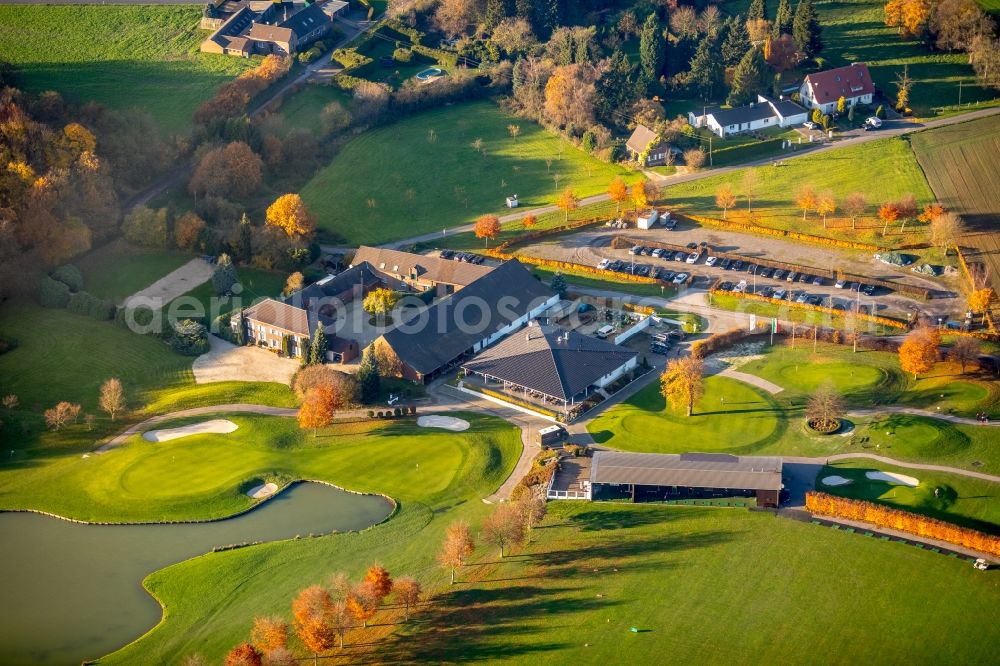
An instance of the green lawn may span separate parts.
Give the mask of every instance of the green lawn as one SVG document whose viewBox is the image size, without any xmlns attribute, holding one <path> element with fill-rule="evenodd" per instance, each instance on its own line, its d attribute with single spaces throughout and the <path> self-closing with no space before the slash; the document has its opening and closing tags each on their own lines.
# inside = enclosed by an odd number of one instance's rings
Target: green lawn
<svg viewBox="0 0 1000 666">
<path fill-rule="evenodd" d="M 769 227 L 803 232 L 809 234 L 881 244 L 920 241 L 926 233 L 925 225 L 909 223 L 905 234 L 899 234 L 899 225 L 890 228 L 888 236 L 882 236 L 882 226 L 876 218 L 877 206 L 883 202 L 895 200 L 908 193 L 913 193 L 920 204 L 932 201 L 934 197 L 907 142 L 898 138 L 888 138 L 798 158 L 778 166 L 755 167 L 759 182 L 753 194 L 752 206 L 756 223 Z M 667 202 L 685 213 L 722 218 L 722 211 L 715 205 L 715 192 L 723 184 L 730 184 L 738 198 L 737 208 L 729 213 L 730 219 L 744 219 L 746 210 L 743 176 L 745 169 L 672 186 L 667 190 Z M 804 222 L 794 202 L 796 191 L 802 184 L 810 184 L 818 191 L 831 190 L 839 202 L 854 191 L 862 192 L 870 202 L 867 217 L 857 220 L 858 231 L 851 231 L 851 222 L 836 212 L 828 218 L 827 228 L 823 227 L 822 220 L 812 212 Z"/>
<path fill-rule="evenodd" d="M 517 193 L 524 207 L 552 204 L 560 191 L 570 185 L 580 197 L 603 192 L 615 175 L 629 176 L 625 169 L 600 162 L 536 124 L 506 115 L 490 102 L 478 102 L 429 111 L 362 135 L 352 141 L 301 190 L 302 197 L 319 218 L 319 229 L 331 238 L 341 238 L 350 243 L 374 244 L 440 230 L 469 222 L 485 212 L 503 213 L 505 196 Z M 522 129 L 516 142 L 508 133 L 507 126 L 515 123 Z M 471 144 L 481 138 L 485 155 L 475 150 Z"/>
<path fill-rule="evenodd" d="M 988 532 L 1000 534 L 1000 488 L 996 484 L 962 476 L 878 464 L 873 467 L 869 461 L 847 460 L 824 466 L 817 476 L 816 488 L 826 493 L 885 504 Z M 915 487 L 866 478 L 866 473 L 875 470 L 901 474 L 918 479 L 919 484 Z M 832 474 L 853 480 L 849 485 L 827 486 L 821 480 Z"/>
<path fill-rule="evenodd" d="M 328 104 L 335 101 L 339 102 L 346 107 L 350 100 L 350 96 L 335 86 L 309 84 L 297 93 L 287 96 L 281 106 L 280 112 L 284 117 L 287 124 L 293 128 L 307 130 L 314 133 L 319 133 L 321 129 L 320 115 L 324 107 Z"/>
<path fill-rule="evenodd" d="M 255 60 L 198 53 L 198 46 L 209 33 L 197 29 L 202 5 L 191 4 L 182 6 L 76 6 L 12 5 L 0 6 L 0 58 L 19 67 L 19 86 L 34 92 L 57 90 L 68 100 L 79 103 L 93 101 L 117 109 L 140 107 L 152 114 L 164 133 L 185 133 L 191 126 L 191 116 L 198 104 L 212 96 L 219 85 L 253 65 Z"/>
<path fill-rule="evenodd" d="M 995 15 L 1000 14 L 1000 0 L 977 0 L 978 4 L 985 10 L 990 13 Z"/>
<path fill-rule="evenodd" d="M 143 248 L 131 245 L 120 239 L 100 247 L 73 261 L 84 276 L 84 289 L 93 295 L 119 302 L 131 295 L 149 286 L 172 271 L 190 261 L 194 257 L 183 252 Z"/>
<path fill-rule="evenodd" d="M 705 396 L 696 404 L 691 417 L 685 416 L 683 410 L 674 410 L 665 404 L 657 381 L 641 390 L 626 402 L 602 413 L 586 426 L 596 442 L 612 448 L 644 452 L 679 453 L 693 450 L 710 452 L 715 451 L 750 454 L 780 439 L 786 425 L 779 404 L 761 391 L 739 381 L 722 377 L 709 377 L 705 382 Z"/>
<path fill-rule="evenodd" d="M 242 290 L 237 297 L 217 297 L 211 281 L 206 282 L 174 300 L 167 307 L 167 312 L 172 312 L 179 316 L 203 316 L 198 313 L 204 313 L 210 323 L 219 315 L 244 307 L 248 307 L 259 299 L 280 297 L 288 276 L 283 273 L 262 270 L 246 267 L 238 267 L 238 273 Z"/>
<path fill-rule="evenodd" d="M 768 321 L 772 318 L 804 324 L 808 335 L 813 330 L 808 327 L 817 326 L 824 328 L 838 328 L 843 330 L 847 327 L 843 314 L 831 314 L 826 312 L 797 307 L 792 304 L 786 306 L 766 301 L 760 301 L 743 298 L 722 292 L 711 294 L 711 305 L 716 308 L 757 315 L 759 320 Z M 862 320 L 859 324 L 859 332 L 870 335 L 899 335 L 901 330 Z M 800 335 L 802 329 L 797 326 L 796 335 Z"/>
</svg>

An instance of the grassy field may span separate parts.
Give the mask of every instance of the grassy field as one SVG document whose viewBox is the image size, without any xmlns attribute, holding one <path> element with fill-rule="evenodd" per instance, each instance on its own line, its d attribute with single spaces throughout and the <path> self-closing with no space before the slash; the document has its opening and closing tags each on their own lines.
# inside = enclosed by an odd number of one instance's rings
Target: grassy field
<svg viewBox="0 0 1000 666">
<path fill-rule="evenodd" d="M 57 90 L 68 100 L 80 103 L 91 101 L 116 109 L 140 107 L 152 114 L 164 133 L 182 133 L 191 127 L 191 115 L 199 103 L 211 97 L 219 85 L 253 65 L 253 60 L 198 53 L 199 43 L 209 34 L 197 29 L 201 13 L 201 5 L 192 4 L 181 6 L 74 6 L 14 5 L 0 6 L 0 59 L 9 61 L 19 69 L 18 85 L 34 92 Z"/>
<path fill-rule="evenodd" d="M 895 100 L 896 77 L 907 64 L 909 76 L 914 80 L 910 104 L 916 115 L 923 117 L 935 115 L 934 107 L 953 105 L 959 102 L 959 81 L 962 85 L 962 104 L 997 98 L 996 92 L 979 86 L 964 54 L 933 51 L 914 39 L 902 39 L 895 29 L 884 25 L 884 2 L 877 0 L 819 0 L 815 5 L 823 32 L 825 69 L 862 61 L 868 64 L 876 87 Z M 747 15 L 748 0 L 729 0 L 721 4 L 726 13 Z M 774 19 L 778 1 L 767 0 L 767 16 Z"/>
<path fill-rule="evenodd" d="M 327 104 L 336 101 L 346 105 L 351 100 L 349 95 L 335 86 L 319 85 L 306 85 L 301 91 L 286 97 L 280 108 L 280 112 L 289 126 L 298 129 L 307 130 L 314 133 L 319 133 L 321 129 L 320 114 Z"/>
<path fill-rule="evenodd" d="M 883 202 L 895 200 L 908 193 L 913 193 L 921 204 L 933 201 L 933 195 L 907 142 L 898 138 L 888 138 L 795 159 L 780 166 L 764 166 L 755 168 L 759 181 L 751 201 L 756 223 L 769 227 L 792 230 L 822 236 L 877 243 L 918 242 L 926 233 L 926 226 L 911 223 L 907 225 L 907 233 L 900 235 L 898 225 L 885 238 L 876 216 L 877 206 Z M 680 212 L 721 218 L 721 212 L 715 205 L 715 192 L 723 184 L 729 183 L 738 197 L 737 207 L 728 215 L 732 219 L 745 219 L 746 199 L 742 182 L 744 170 L 671 186 L 666 192 L 666 204 L 677 206 Z M 829 217 L 825 229 L 821 219 L 811 212 L 805 222 L 794 202 L 796 189 L 803 184 L 810 184 L 818 191 L 831 190 L 838 201 L 855 191 L 862 192 L 869 201 L 868 216 L 857 221 L 857 231 L 851 231 L 851 222 L 836 212 Z"/>
<path fill-rule="evenodd" d="M 182 252 L 142 248 L 131 245 L 121 239 L 100 247 L 73 261 L 84 276 L 84 289 L 93 295 L 118 302 L 148 286 L 191 260 L 193 256 Z"/>
<path fill-rule="evenodd" d="M 1000 488 L 995 484 L 963 476 L 883 465 L 872 467 L 868 461 L 848 460 L 824 466 L 817 476 L 816 488 L 831 494 L 881 503 L 992 533 L 1000 533 Z M 874 470 L 896 473 L 917 478 L 920 484 L 915 487 L 869 479 L 865 474 Z M 829 486 L 822 483 L 822 479 L 832 474 L 852 480 L 849 485 Z"/>
<path fill-rule="evenodd" d="M 711 305 L 716 308 L 743 313 L 748 315 L 752 314 L 765 319 L 777 318 L 785 322 L 792 321 L 803 324 L 809 327 L 814 326 L 843 329 L 847 328 L 843 314 L 835 314 L 789 306 L 779 305 L 775 303 L 747 299 L 725 293 L 712 293 L 711 298 Z M 892 328 L 863 320 L 858 326 L 861 333 L 873 335 L 900 335 L 900 329 Z"/>
<path fill-rule="evenodd" d="M 237 297 L 217 297 L 210 280 L 174 300 L 167 306 L 169 312 L 172 307 L 181 316 L 186 312 L 206 312 L 210 321 L 220 315 L 242 307 L 247 307 L 255 301 L 265 298 L 274 298 L 280 296 L 288 276 L 285 274 L 245 267 L 238 267 L 238 273 L 242 290 Z M 191 300 L 198 302 L 196 307 Z M 191 306 L 195 310 L 186 310 Z"/>
<path fill-rule="evenodd" d="M 488 101 L 439 109 L 366 133 L 347 144 L 342 151 L 301 190 L 302 197 L 319 218 L 319 229 L 330 237 L 340 237 L 351 243 L 380 243 L 439 230 L 470 222 L 483 213 L 504 211 L 504 197 L 517 193 L 523 207 L 552 204 L 560 191 L 570 185 L 580 197 L 603 192 L 615 175 L 629 176 L 624 169 L 600 162 L 535 124 L 508 116 Z M 506 129 L 511 123 L 519 125 L 522 131 L 515 142 Z M 472 144 L 480 138 L 483 152 L 477 152 Z"/>
</svg>

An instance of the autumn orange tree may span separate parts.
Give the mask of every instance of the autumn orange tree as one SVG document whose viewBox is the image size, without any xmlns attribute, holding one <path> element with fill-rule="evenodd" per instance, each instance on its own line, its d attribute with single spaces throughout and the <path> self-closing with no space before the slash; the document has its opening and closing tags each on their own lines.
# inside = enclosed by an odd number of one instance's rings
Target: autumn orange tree
<svg viewBox="0 0 1000 666">
<path fill-rule="evenodd" d="M 231 650 L 227 655 L 225 659 L 225 666 L 263 666 L 263 659 L 261 654 L 254 646 L 249 643 L 242 643 Z"/>
<path fill-rule="evenodd" d="M 484 540 L 498 546 L 501 560 L 505 555 L 505 548 L 509 546 L 518 545 L 524 542 L 525 534 L 524 524 L 518 509 L 509 502 L 497 506 L 491 515 L 485 521 L 482 528 L 482 536 Z"/>
<path fill-rule="evenodd" d="M 473 228 L 474 233 L 477 238 L 484 238 L 488 248 L 489 240 L 494 239 L 498 236 L 501 230 L 501 226 L 499 218 L 495 215 L 491 214 L 485 214 L 476 219 Z"/>
<path fill-rule="evenodd" d="M 661 393 L 675 409 L 682 406 L 686 406 L 687 416 L 692 416 L 694 403 L 700 399 L 704 392 L 703 376 L 704 372 L 704 364 L 702 360 L 694 357 L 687 357 L 682 359 L 672 360 L 660 377 Z"/>
<path fill-rule="evenodd" d="M 289 629 L 287 622 L 276 616 L 256 617 L 250 635 L 250 643 L 265 656 L 287 648 Z"/>
<path fill-rule="evenodd" d="M 410 608 L 418 603 L 422 592 L 421 585 L 412 577 L 406 576 L 398 578 L 393 586 L 393 594 L 396 602 L 404 606 L 404 621 L 408 621 L 409 617 Z"/>
<path fill-rule="evenodd" d="M 572 188 L 567 187 L 560 195 L 557 200 L 557 205 L 564 213 L 564 222 L 568 222 L 568 216 L 570 212 L 577 209 L 579 205 L 579 200 Z"/>
<path fill-rule="evenodd" d="M 331 386 L 327 385 L 319 385 L 309 390 L 298 413 L 298 421 L 301 429 L 313 428 L 315 438 L 319 429 L 327 426 L 332 422 L 335 411 L 336 397 Z"/>
<path fill-rule="evenodd" d="M 293 193 L 280 196 L 266 210 L 266 224 L 281 229 L 290 237 L 310 236 L 314 231 L 316 224 L 315 218 L 307 208 L 299 195 Z"/>
<path fill-rule="evenodd" d="M 901 368 L 906 372 L 912 373 L 915 380 L 921 374 L 932 370 L 939 357 L 940 334 L 935 328 L 923 327 L 915 330 L 908 334 L 900 347 L 898 352 Z"/>
<path fill-rule="evenodd" d="M 812 186 L 807 184 L 800 187 L 795 196 L 795 205 L 803 211 L 803 220 L 805 220 L 808 212 L 816 208 L 817 202 L 817 196 Z"/>
<path fill-rule="evenodd" d="M 393 587 L 393 581 L 389 573 L 385 568 L 378 564 L 373 564 L 366 572 L 364 581 L 372 584 L 373 589 L 381 600 L 385 599 L 392 591 Z"/>
<path fill-rule="evenodd" d="M 983 316 L 983 323 L 985 323 L 985 319 L 987 312 L 994 297 L 994 293 L 992 288 L 986 287 L 981 289 L 977 289 L 970 292 L 968 296 L 968 303 L 970 308 L 975 312 L 981 312 Z"/>
<path fill-rule="evenodd" d="M 451 584 L 455 584 L 455 574 L 457 569 L 463 566 L 474 551 L 475 545 L 468 523 L 460 520 L 449 525 L 442 548 L 437 557 L 439 564 L 443 567 L 450 570 Z"/>
<path fill-rule="evenodd" d="M 207 226 L 204 220 L 192 212 L 187 212 L 174 221 L 174 241 L 178 248 L 186 250 L 191 250 L 195 248 L 203 233 Z"/>
<path fill-rule="evenodd" d="M 878 217 L 884 224 L 882 236 L 886 235 L 889 225 L 895 222 L 900 216 L 900 211 L 896 203 L 888 202 L 879 207 L 878 213 Z"/>
<path fill-rule="evenodd" d="M 346 605 L 347 609 L 354 617 L 357 621 L 362 622 L 363 627 L 367 628 L 367 622 L 375 616 L 382 599 L 372 582 L 366 580 L 353 588 L 347 598 Z"/>
<path fill-rule="evenodd" d="M 292 609 L 296 634 L 305 647 L 314 654 L 314 664 L 318 663 L 318 655 L 334 647 L 335 632 L 333 626 L 333 620 L 335 605 L 328 591 L 321 586 L 313 585 L 302 590 L 292 604 Z"/>
<path fill-rule="evenodd" d="M 537 217 L 532 214 L 526 214 L 522 219 L 522 224 L 523 228 L 528 229 L 535 227 L 537 224 Z"/>
<path fill-rule="evenodd" d="M 827 220 L 827 216 L 836 210 L 836 201 L 832 191 L 826 190 L 817 196 L 815 208 L 818 214 L 822 216 L 824 228 L 826 228 Z"/>
<path fill-rule="evenodd" d="M 263 169 L 263 160 L 243 141 L 236 141 L 210 151 L 204 155 L 197 166 L 188 186 L 189 191 L 196 196 L 212 195 L 221 197 L 242 199 L 257 190 L 262 181 Z"/>
<path fill-rule="evenodd" d="M 628 198 L 628 187 L 625 182 L 621 177 L 615 177 L 609 185 L 608 192 L 610 199 L 616 203 L 616 215 L 620 213 L 621 204 Z"/>
<path fill-rule="evenodd" d="M 926 0 L 890 0 L 884 5 L 885 25 L 892 27 L 896 27 L 901 35 L 921 37 L 927 30 L 928 24 L 931 14 L 932 4 Z"/>
<path fill-rule="evenodd" d="M 726 219 L 728 209 L 733 208 L 736 204 L 737 199 L 731 185 L 727 183 L 725 183 L 716 190 L 715 197 L 716 205 L 723 210 L 723 219 Z"/>
<path fill-rule="evenodd" d="M 633 205 L 636 210 L 644 208 L 648 205 L 649 202 L 646 189 L 645 184 L 641 182 L 637 182 L 632 185 L 630 189 L 630 195 Z"/>
</svg>

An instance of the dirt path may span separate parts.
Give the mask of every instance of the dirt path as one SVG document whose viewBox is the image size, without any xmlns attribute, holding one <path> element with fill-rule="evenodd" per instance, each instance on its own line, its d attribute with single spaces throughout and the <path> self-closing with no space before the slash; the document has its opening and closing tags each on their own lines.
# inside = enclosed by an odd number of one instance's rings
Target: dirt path
<svg viewBox="0 0 1000 666">
<path fill-rule="evenodd" d="M 210 279 L 213 273 L 213 267 L 203 259 L 195 258 L 138 292 L 126 298 L 122 304 L 126 306 L 143 304 L 158 309 L 164 306 L 174 299 L 190 291 Z"/>
</svg>

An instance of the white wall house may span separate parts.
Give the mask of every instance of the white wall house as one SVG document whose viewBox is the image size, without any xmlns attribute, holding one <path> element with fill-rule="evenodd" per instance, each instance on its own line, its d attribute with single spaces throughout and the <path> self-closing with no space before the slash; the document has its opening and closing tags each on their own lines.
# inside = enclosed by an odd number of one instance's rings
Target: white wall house
<svg viewBox="0 0 1000 666">
<path fill-rule="evenodd" d="M 658 221 L 659 217 L 658 211 L 654 208 L 637 216 L 637 228 L 648 230 Z"/>
<path fill-rule="evenodd" d="M 846 105 L 850 107 L 859 104 L 871 104 L 875 88 L 867 65 L 863 63 L 854 63 L 847 66 L 807 75 L 800 87 L 799 92 L 802 104 L 811 110 L 817 108 L 826 114 L 831 114 L 835 111 L 840 97 L 844 97 Z"/>
<path fill-rule="evenodd" d="M 637 356 L 630 359 L 617 369 L 594 382 L 594 384 L 600 388 L 604 388 L 616 380 L 629 371 L 636 368 L 638 364 Z"/>
<path fill-rule="evenodd" d="M 804 123 L 807 119 L 807 111 L 796 103 L 786 99 L 773 99 L 759 94 L 757 101 L 741 107 L 726 109 L 715 107 L 707 108 L 699 115 L 692 111 L 688 115 L 689 124 L 697 128 L 705 127 L 721 138 L 737 134 L 777 127 L 785 128 Z"/>
<path fill-rule="evenodd" d="M 554 294 L 550 298 L 495 332 L 486 338 L 477 342 L 473 345 L 473 349 L 477 353 L 483 349 L 506 337 L 523 326 L 530 321 L 535 319 L 547 310 L 560 302 L 560 298 L 558 294 Z"/>
</svg>

